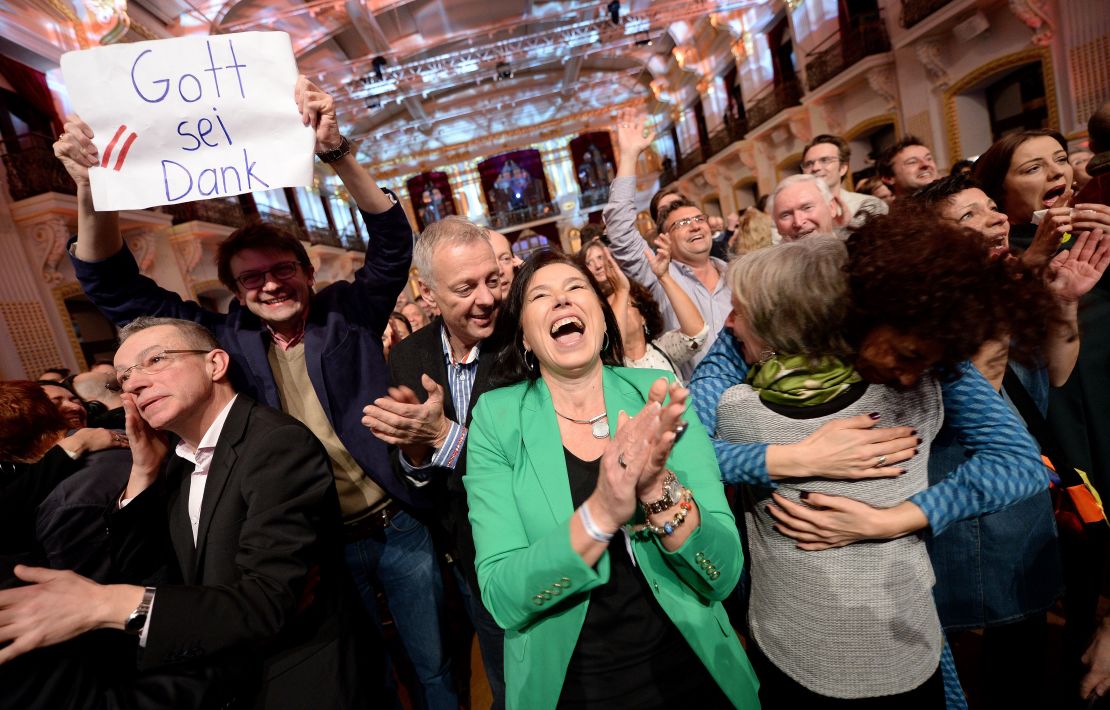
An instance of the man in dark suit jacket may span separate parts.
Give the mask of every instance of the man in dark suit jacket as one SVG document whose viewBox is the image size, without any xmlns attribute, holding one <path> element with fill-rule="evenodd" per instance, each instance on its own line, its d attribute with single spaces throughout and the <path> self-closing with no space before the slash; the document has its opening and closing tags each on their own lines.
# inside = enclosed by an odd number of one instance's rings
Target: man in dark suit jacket
<svg viewBox="0 0 1110 710">
<path fill-rule="evenodd" d="M 15 573 L 31 586 L 0 592 L 0 605 L 6 622 L 0 640 L 13 642 L 0 652 L 0 663 L 35 647 L 54 644 L 96 628 L 120 629 L 139 636 L 138 671 L 162 671 L 176 664 L 210 671 L 203 701 L 238 699 L 239 705 L 263 708 L 363 708 L 380 699 L 366 669 L 369 639 L 359 604 L 340 557 L 338 505 L 327 456 L 320 442 L 298 421 L 235 393 L 227 378 L 230 358 L 208 331 L 189 321 L 145 317 L 123 329 L 116 363 L 124 389 L 133 459 L 127 486 L 108 515 L 114 574 L 122 584 L 103 586 L 71 573 L 18 566 Z M 169 431 L 182 438 L 171 461 L 161 470 L 166 449 L 153 430 Z M 175 707 L 202 699 L 173 696 Z"/>
<path fill-rule="evenodd" d="M 54 148 L 78 185 L 79 233 L 72 252 L 76 276 L 89 297 L 112 321 L 122 325 L 144 314 L 192 320 L 212 330 L 232 359 L 230 380 L 238 392 L 299 419 L 324 443 L 332 462 L 344 524 L 345 555 L 369 611 L 376 612 L 376 589 L 384 590 L 398 632 L 413 663 L 428 707 L 454 708 L 457 699 L 439 629 L 439 602 L 442 584 L 429 531 L 409 513 L 427 505 L 422 493 L 394 471 L 387 445 L 360 426 L 361 408 L 386 392 L 387 378 L 381 339 L 398 294 L 407 285 L 414 238 L 407 217 L 393 195 L 378 188 L 339 132 L 333 100 L 302 77 L 298 84 L 298 106 L 315 124 L 318 156 L 335 170 L 359 208 L 370 235 L 364 263 L 351 283 L 341 279 L 313 293 L 315 272 L 305 246 L 293 236 L 266 224 L 249 224 L 233 233 L 220 245 L 217 263 L 220 280 L 236 297 L 225 315 L 184 300 L 143 275 L 121 238 L 115 214 L 93 211 L 84 159 L 87 126 L 72 123 Z"/>
<path fill-rule="evenodd" d="M 414 256 L 424 300 L 440 308 L 441 317 L 395 346 L 390 355 L 390 396 L 379 398 L 365 408 L 363 422 L 378 437 L 397 447 L 396 464 L 413 485 L 430 491 L 434 503 L 433 514 L 441 543 L 446 546 L 455 563 L 454 572 L 477 634 L 496 709 L 504 706 L 503 656 L 503 633 L 481 603 L 474 566 L 475 553 L 462 479 L 466 471 L 466 432 L 476 400 L 487 388 L 494 354 L 483 352 L 483 343 L 492 335 L 502 291 L 502 274 L 488 235 L 480 228 L 458 217 L 448 217 L 427 227 L 417 241 Z"/>
</svg>

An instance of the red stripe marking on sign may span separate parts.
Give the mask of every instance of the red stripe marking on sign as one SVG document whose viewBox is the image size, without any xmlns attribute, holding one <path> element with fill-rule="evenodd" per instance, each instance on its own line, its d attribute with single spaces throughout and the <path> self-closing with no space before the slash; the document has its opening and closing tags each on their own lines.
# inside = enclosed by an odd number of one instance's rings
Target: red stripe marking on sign
<svg viewBox="0 0 1110 710">
<path fill-rule="evenodd" d="M 137 133 L 132 132 L 124 143 L 117 159 L 114 169 L 116 171 L 120 171 L 130 148 L 137 138 Z"/>
<path fill-rule="evenodd" d="M 102 158 L 101 167 L 106 168 L 110 160 L 111 154 L 118 140 L 126 129 L 126 125 L 121 125 L 116 132 L 114 136 L 109 143 Z"/>
</svg>

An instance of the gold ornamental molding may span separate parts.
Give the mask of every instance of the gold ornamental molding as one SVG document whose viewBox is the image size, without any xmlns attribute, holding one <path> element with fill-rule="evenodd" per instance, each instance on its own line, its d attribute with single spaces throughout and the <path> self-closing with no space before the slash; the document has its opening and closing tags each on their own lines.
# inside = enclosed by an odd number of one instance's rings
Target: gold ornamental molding
<svg viewBox="0 0 1110 710">
<path fill-rule="evenodd" d="M 799 151 L 789 154 L 775 165 L 776 175 L 776 182 L 783 180 L 783 171 L 787 168 L 799 163 L 802 159 L 803 153 Z"/>
<path fill-rule="evenodd" d="M 956 97 L 968 89 L 1001 72 L 1038 61 L 1041 65 L 1048 113 L 1048 123 L 1050 128 L 1059 130 L 1059 120 L 1057 99 L 1051 52 L 1048 47 L 1035 47 L 998 58 L 983 65 L 956 81 L 944 91 L 943 104 L 947 145 L 951 162 L 961 159 L 963 155 L 959 130 L 959 119 L 956 104 Z"/>
<path fill-rule="evenodd" d="M 842 136 L 846 141 L 851 141 L 859 137 L 867 135 L 874 131 L 874 129 L 893 124 L 895 128 L 896 137 L 901 137 L 901 129 L 897 112 L 892 112 L 867 119 L 858 123 L 843 133 Z"/>
<path fill-rule="evenodd" d="M 66 299 L 78 296 L 84 296 L 84 291 L 78 282 L 65 282 L 53 287 L 51 291 L 57 312 L 65 330 L 66 336 L 80 372 L 88 369 L 88 364 L 85 358 L 70 315 L 65 303 Z"/>
</svg>

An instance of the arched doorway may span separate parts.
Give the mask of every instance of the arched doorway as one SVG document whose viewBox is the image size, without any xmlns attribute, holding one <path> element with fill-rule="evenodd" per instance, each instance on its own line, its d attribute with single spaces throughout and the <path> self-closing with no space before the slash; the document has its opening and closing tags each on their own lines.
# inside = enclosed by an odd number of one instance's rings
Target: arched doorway
<svg viewBox="0 0 1110 710">
<path fill-rule="evenodd" d="M 1055 87 L 1050 53 L 1040 47 L 1006 56 L 987 64 L 954 83 L 945 93 L 946 130 L 950 162 L 982 154 L 994 141 L 1009 133 L 1031 128 L 1059 127 Z"/>
</svg>

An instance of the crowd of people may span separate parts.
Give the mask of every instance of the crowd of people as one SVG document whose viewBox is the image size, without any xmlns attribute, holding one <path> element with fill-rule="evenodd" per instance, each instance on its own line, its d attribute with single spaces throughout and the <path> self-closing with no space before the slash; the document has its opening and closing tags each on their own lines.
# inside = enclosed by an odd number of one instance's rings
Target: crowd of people
<svg viewBox="0 0 1110 710">
<path fill-rule="evenodd" d="M 601 228 L 575 255 L 546 249 L 521 262 L 504 234 L 446 215 L 414 237 L 403 206 L 357 162 L 339 128 L 333 98 L 301 76 L 294 98 L 317 147 L 359 208 L 371 238 L 355 278 L 315 289 L 313 265 L 302 242 L 275 227 L 254 223 L 233 232 L 218 248 L 218 278 L 236 297 L 224 314 L 183 299 L 140 273 L 113 213 L 94 210 L 88 176 L 99 157 L 89 126 L 71 115 L 54 151 L 77 185 L 78 231 L 68 250 L 84 293 L 121 331 L 114 358 L 75 375 L 53 368 L 31 381 L 0 382 L 0 706 L 16 708 L 471 708 L 471 675 L 484 673 L 494 708 L 964 708 L 1071 707 L 1110 692 L 1110 621 L 1097 620 L 1104 522 L 1075 529 L 1057 525 L 1075 468 L 1102 484 L 1110 467 L 1105 273 L 1110 262 L 1110 103 L 1090 118 L 1090 150 L 1073 152 L 1054 130 L 1015 131 L 944 176 L 926 143 L 907 135 L 876 157 L 876 178 L 852 187 L 847 141 L 819 134 L 804 149 L 800 174 L 782 179 L 761 204 L 721 219 L 670 185 L 650 200 L 653 234 L 641 234 L 636 201 L 637 160 L 656 138 L 642 115 L 617 115 L 618 162 Z M 982 630 L 974 664 L 955 661 L 967 632 Z M 1062 600 L 1067 626 L 1062 638 L 1049 633 L 1048 612 Z M 482 666 L 469 665 L 475 636 Z"/>
</svg>

